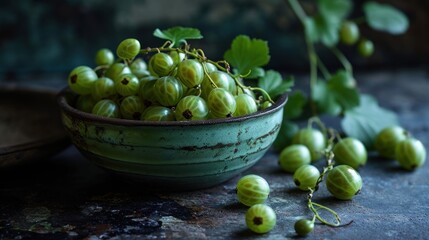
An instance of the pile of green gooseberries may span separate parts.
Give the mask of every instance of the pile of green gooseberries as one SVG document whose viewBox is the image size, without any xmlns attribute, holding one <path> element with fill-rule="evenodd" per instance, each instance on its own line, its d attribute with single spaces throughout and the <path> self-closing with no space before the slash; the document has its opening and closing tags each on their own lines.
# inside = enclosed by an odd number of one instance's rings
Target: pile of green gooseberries
<svg viewBox="0 0 429 240">
<path fill-rule="evenodd" d="M 292 137 L 291 144 L 283 149 L 279 155 L 279 166 L 286 172 L 293 174 L 293 180 L 297 188 L 303 191 L 308 191 L 308 206 L 314 213 L 313 219 L 300 219 L 294 223 L 295 232 L 300 236 L 304 236 L 313 231 L 316 218 L 326 224 L 333 226 L 339 225 L 329 223 L 319 216 L 315 207 L 326 209 L 328 208 L 319 204 L 312 202 L 313 193 L 318 190 L 320 184 L 325 178 L 326 188 L 335 198 L 343 200 L 350 200 L 361 191 L 362 185 L 362 179 L 357 169 L 365 164 L 367 160 L 367 153 L 363 144 L 358 140 L 354 138 L 348 138 L 340 139 L 339 136 L 334 136 L 339 139 L 334 145 L 333 139 L 328 139 L 322 131 L 309 126 L 309 127 L 301 129 Z M 328 163 L 321 173 L 313 164 L 322 157 L 326 157 Z M 334 167 L 334 163 L 339 164 Z"/>
<path fill-rule="evenodd" d="M 317 167 L 312 165 L 324 155 L 328 145 L 328 141 L 324 134 L 319 130 L 311 127 L 307 127 L 299 130 L 292 138 L 292 143 L 281 151 L 278 160 L 280 167 L 285 171 L 293 174 L 293 180 L 297 188 L 307 192 L 310 188 L 314 189 L 320 180 L 321 174 Z M 326 187 L 337 199 L 350 199 L 359 192 L 362 186 L 362 180 L 357 170 L 367 162 L 367 152 L 364 145 L 357 139 L 348 137 L 340 140 L 333 145 L 331 152 L 334 160 L 339 166 L 334 167 L 327 175 Z M 333 176 L 335 172 L 340 172 L 337 177 Z M 335 184 L 329 182 L 330 179 L 335 180 Z M 347 166 L 346 169 L 339 165 Z"/>
<path fill-rule="evenodd" d="M 363 57 L 370 57 L 374 52 L 374 45 L 372 41 L 365 38 L 362 38 L 360 32 L 358 25 L 354 22 L 350 21 L 344 21 L 341 26 L 339 32 L 340 41 L 344 44 L 350 46 L 357 44 L 357 50 L 359 54 Z"/>
<path fill-rule="evenodd" d="M 215 62 L 206 58 L 202 50 L 198 49 L 189 50 L 189 46 L 179 48 L 163 47 L 142 49 L 139 40 L 130 38 L 123 41 L 118 45 L 116 52 L 117 59 L 111 50 L 105 48 L 101 49 L 96 53 L 95 62 L 97 66 L 93 69 L 87 66 L 78 66 L 71 71 L 68 77 L 68 85 L 72 91 L 79 95 L 75 107 L 82 111 L 109 118 L 118 118 L 149 121 L 177 121 L 200 120 L 241 116 L 253 113 L 271 106 L 272 102 L 269 98 L 257 95 L 252 88 L 244 85 L 241 78 L 230 73 L 228 62 L 223 61 Z M 146 54 L 148 61 L 138 57 L 139 54 Z"/>
<path fill-rule="evenodd" d="M 338 214 L 334 210 L 312 201 L 313 194 L 317 191 L 321 182 L 325 181 L 326 189 L 338 200 L 351 200 L 362 190 L 363 182 L 358 170 L 366 164 L 368 159 L 368 151 L 364 144 L 356 138 L 349 137 L 341 138 L 333 129 L 329 129 L 331 137 L 327 137 L 326 129 L 319 119 L 322 131 L 311 127 L 311 123 L 307 128 L 300 129 L 292 138 L 291 144 L 283 149 L 279 155 L 279 166 L 286 172 L 293 174 L 293 180 L 297 188 L 308 192 L 308 207 L 314 214 L 311 219 L 302 218 L 295 222 L 294 227 L 296 234 L 300 236 L 305 236 L 313 231 L 316 219 L 324 224 L 335 227 L 341 226 Z M 242 177 L 237 183 L 236 188 L 237 199 L 241 203 L 249 207 L 245 215 L 245 223 L 250 230 L 256 233 L 267 233 L 275 227 L 277 221 L 275 211 L 265 203 L 268 198 L 270 191 L 269 183 L 259 175 L 251 174 Z M 393 126 L 386 128 L 379 132 L 374 142 L 374 148 L 381 157 L 392 158 L 396 159 L 401 167 L 407 170 L 413 170 L 423 165 L 426 158 L 426 151 L 422 143 L 411 136 L 409 132 L 398 126 Z M 329 222 L 318 214 L 319 209 L 327 210 L 335 216 L 336 222 Z M 313 164 L 322 157 L 326 158 L 327 162 L 322 172 Z"/>
</svg>

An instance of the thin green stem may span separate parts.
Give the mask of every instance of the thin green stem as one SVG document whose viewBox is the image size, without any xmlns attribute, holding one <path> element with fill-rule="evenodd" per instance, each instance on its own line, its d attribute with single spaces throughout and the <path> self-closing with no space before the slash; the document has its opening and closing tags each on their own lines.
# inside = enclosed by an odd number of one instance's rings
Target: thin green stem
<svg viewBox="0 0 429 240">
<path fill-rule="evenodd" d="M 314 223 L 316 219 L 316 215 L 313 215 L 313 217 L 311 221 Z"/>
<path fill-rule="evenodd" d="M 319 56 L 317 56 L 317 60 L 319 69 L 323 75 L 326 80 L 330 79 L 331 77 L 331 75 L 329 71 L 322 61 L 321 60 Z"/>
<path fill-rule="evenodd" d="M 264 89 L 256 87 L 248 87 L 249 89 L 253 91 L 257 91 L 261 92 L 265 99 L 271 103 L 275 103 L 274 102 L 269 95 Z"/>
<path fill-rule="evenodd" d="M 203 68 L 203 70 L 205 74 L 209 80 L 212 86 L 212 87 L 217 88 L 218 88 L 218 87 L 209 74 L 208 71 L 206 64 L 202 64 Z"/>
<path fill-rule="evenodd" d="M 235 81 L 237 86 L 242 89 L 242 90 L 247 89 L 254 91 L 260 91 L 264 97 L 265 98 L 266 98 L 268 102 L 274 103 L 274 102 L 269 95 L 264 89 L 256 87 L 249 87 L 244 85 L 236 76 L 232 76 Z"/>
<path fill-rule="evenodd" d="M 343 66 L 345 70 L 351 74 L 353 74 L 353 71 L 351 63 L 348 60 L 345 56 L 339 49 L 334 46 L 330 48 L 334 55 L 336 56 Z"/>
<path fill-rule="evenodd" d="M 320 119 L 318 116 L 314 116 L 310 118 L 309 119 L 307 125 L 308 128 L 312 128 L 312 126 L 315 122 L 319 128 L 322 132 L 325 137 L 327 137 L 327 129 L 325 125 Z"/>
<path fill-rule="evenodd" d="M 297 16 L 303 25 L 304 25 L 305 19 L 306 21 L 307 16 L 303 9 L 297 0 L 288 0 L 289 4 L 294 12 Z"/>
<path fill-rule="evenodd" d="M 341 220 L 339 216 L 335 211 L 330 208 L 312 201 L 313 195 L 317 190 L 320 184 L 324 179 L 327 173 L 333 168 L 334 164 L 334 155 L 332 151 L 333 145 L 334 145 L 334 141 L 337 136 L 335 130 L 331 129 L 326 129 L 330 133 L 330 137 L 328 140 L 328 144 L 324 151 L 324 153 L 326 160 L 326 166 L 324 167 L 322 172 L 317 180 L 314 188 L 310 188 L 307 198 L 308 200 L 307 206 L 313 213 L 313 219 L 315 218 L 324 224 L 329 226 L 336 227 L 343 226 L 339 224 L 341 224 Z M 331 222 L 320 216 L 319 210 L 324 210 L 332 214 L 335 218 L 335 222 Z M 312 122 L 316 122 L 320 121 L 320 124 L 324 124 L 317 118 L 311 118 Z M 309 123 L 310 125 L 310 120 Z"/>
<path fill-rule="evenodd" d="M 98 71 L 104 69 L 106 69 L 110 66 L 108 65 L 100 65 L 92 69 L 95 71 Z"/>
<path fill-rule="evenodd" d="M 317 55 L 312 41 L 310 37 L 307 33 L 307 31 L 304 31 L 306 45 L 309 59 L 310 67 L 310 86 L 311 90 L 313 90 L 315 87 L 317 83 Z M 291 7 L 294 13 L 296 14 L 304 28 L 305 30 L 306 26 L 305 22 L 306 22 L 308 18 L 305 12 L 302 7 L 297 0 L 288 0 L 289 4 Z M 311 108 L 313 115 L 317 115 L 317 108 L 316 106 L 312 101 Z M 312 95 L 313 91 L 311 91 L 310 90 L 310 95 L 313 99 Z"/>
<path fill-rule="evenodd" d="M 167 44 L 169 48 L 172 48 L 174 45 L 175 44 L 169 41 L 167 41 L 160 47 L 163 48 L 167 47 Z"/>
<path fill-rule="evenodd" d="M 312 207 L 312 211 L 314 212 L 317 219 L 323 223 L 330 226 L 336 227 L 340 225 L 341 223 L 341 219 L 337 213 L 333 210 L 323 205 L 313 202 L 311 202 Z M 314 206 L 319 207 L 317 208 L 325 210 L 332 214 L 335 218 L 336 223 L 332 223 L 320 216 L 318 209 L 315 209 Z"/>
<path fill-rule="evenodd" d="M 306 40 L 308 52 L 308 54 L 310 62 L 310 86 L 313 90 L 317 83 L 317 55 L 315 51 L 314 46 L 310 39 L 306 36 Z"/>
</svg>

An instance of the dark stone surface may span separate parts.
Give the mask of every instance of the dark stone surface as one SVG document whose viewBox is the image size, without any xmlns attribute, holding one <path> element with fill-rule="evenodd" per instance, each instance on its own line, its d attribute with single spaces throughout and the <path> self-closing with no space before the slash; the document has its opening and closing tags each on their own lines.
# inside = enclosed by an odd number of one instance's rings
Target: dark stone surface
<svg viewBox="0 0 429 240">
<path fill-rule="evenodd" d="M 147 192 L 139 185 L 124 181 L 94 166 L 88 161 L 72 146 L 53 158 L 35 164 L 0 170 L 0 239 L 203 239 L 296 239 L 292 224 L 299 218 L 312 216 L 306 206 L 306 193 L 296 190 L 291 175 L 281 171 L 277 164 L 278 155 L 270 150 L 254 167 L 242 174 L 253 173 L 262 176 L 269 182 L 272 191 L 267 202 L 275 211 L 278 218 L 276 227 L 269 233 L 261 235 L 254 234 L 247 229 L 244 222 L 244 215 L 247 209 L 236 201 L 234 187 L 240 176 L 218 186 L 198 191 L 170 193 L 162 192 Z M 354 220 L 349 226 L 337 228 L 316 224 L 314 232 L 306 239 L 429 239 L 429 208 L 427 202 L 429 198 L 429 165 L 427 161 L 423 167 L 413 172 L 407 172 L 400 169 L 395 161 L 385 160 L 372 155 L 367 165 L 360 170 L 364 183 L 362 192 L 351 201 L 340 201 L 332 198 L 323 185 L 315 195 L 314 201 L 331 207 L 339 213 L 344 223 Z M 420 70 L 395 71 L 366 73 L 356 75 L 363 92 L 369 93 L 378 98 L 381 105 L 394 110 L 399 114 L 401 124 L 424 143 L 426 147 L 429 146 L 429 79 L 427 72 Z M 318 162 L 317 166 L 321 167 L 324 162 Z"/>
</svg>

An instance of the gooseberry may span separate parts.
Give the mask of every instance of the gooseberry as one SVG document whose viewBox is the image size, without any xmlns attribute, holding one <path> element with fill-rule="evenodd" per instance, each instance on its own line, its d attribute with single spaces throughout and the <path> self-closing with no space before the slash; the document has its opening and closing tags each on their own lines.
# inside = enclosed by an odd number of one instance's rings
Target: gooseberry
<svg viewBox="0 0 429 240">
<path fill-rule="evenodd" d="M 279 156 L 279 164 L 281 168 L 285 171 L 290 173 L 294 173 L 298 168 L 304 165 L 307 165 L 311 163 L 311 154 L 309 150 L 305 145 L 299 144 L 294 144 L 287 147 L 282 150 Z"/>
<path fill-rule="evenodd" d="M 315 188 L 317 181 L 318 180 L 320 176 L 320 172 L 319 171 L 315 166 L 311 165 L 303 165 L 296 170 L 293 176 L 293 179 L 295 184 L 300 190 L 307 191 L 311 188 Z"/>
<path fill-rule="evenodd" d="M 358 25 L 356 23 L 349 21 L 345 21 L 341 26 L 339 34 L 340 36 L 340 41 L 345 44 L 348 45 L 352 45 L 354 44 L 358 41 L 360 34 Z"/>
<path fill-rule="evenodd" d="M 409 138 L 400 142 L 396 145 L 395 156 L 401 167 L 407 170 L 413 170 L 423 165 L 426 159 L 426 150 L 423 144 L 418 140 L 414 138 Z"/>
<path fill-rule="evenodd" d="M 374 51 L 374 45 L 372 41 L 364 39 L 365 40 L 361 40 L 358 44 L 358 51 L 360 55 L 364 57 L 368 57 L 372 55 Z"/>
<path fill-rule="evenodd" d="M 339 199 L 344 200 L 350 200 L 361 191 L 362 185 L 362 179 L 358 172 L 353 168 L 347 165 L 338 165 L 328 172 L 326 179 L 326 185 L 329 192 L 334 196 Z"/>
<path fill-rule="evenodd" d="M 268 182 L 263 178 L 257 175 L 251 174 L 243 177 L 239 180 L 236 187 L 238 201 L 247 206 L 251 206 L 257 204 L 263 203 L 268 197 L 270 189 Z"/>
<path fill-rule="evenodd" d="M 300 236 L 305 236 L 312 232 L 314 228 L 314 221 L 313 221 L 306 219 L 299 219 L 301 220 L 296 221 L 294 225 L 295 232 Z"/>
<path fill-rule="evenodd" d="M 270 207 L 266 205 L 262 204 L 256 204 L 249 208 L 247 212 L 246 211 L 245 219 L 247 227 L 254 232 L 259 233 L 266 233 L 270 231 L 275 227 L 276 223 L 276 215 L 273 209 Z"/>
<path fill-rule="evenodd" d="M 367 160 L 367 152 L 365 147 L 362 142 L 354 138 L 349 137 L 341 140 L 334 146 L 333 151 L 334 155 L 334 159 L 337 164 L 345 164 L 357 169 L 362 166 L 366 164 Z"/>
<path fill-rule="evenodd" d="M 310 150 L 311 156 L 311 161 L 313 162 L 319 159 L 320 158 L 322 153 L 326 146 L 326 141 L 325 137 L 322 133 L 322 132 L 316 129 L 310 128 L 303 128 L 305 129 L 301 129 L 293 136 L 292 140 L 292 144 L 300 144 L 304 145 Z"/>
<path fill-rule="evenodd" d="M 378 133 L 375 140 L 374 146 L 380 156 L 393 159 L 394 157 L 395 159 L 395 153 L 396 145 L 400 142 L 406 139 L 408 134 L 406 130 L 405 131 L 402 127 L 396 126 L 393 126 L 385 128 Z"/>
</svg>

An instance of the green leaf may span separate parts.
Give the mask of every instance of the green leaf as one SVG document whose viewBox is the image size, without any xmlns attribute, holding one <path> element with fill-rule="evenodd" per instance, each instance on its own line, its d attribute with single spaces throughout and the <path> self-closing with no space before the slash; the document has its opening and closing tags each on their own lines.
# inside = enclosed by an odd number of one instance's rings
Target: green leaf
<svg viewBox="0 0 429 240">
<path fill-rule="evenodd" d="M 337 82 L 346 87 L 353 88 L 357 87 L 356 86 L 356 81 L 352 75 L 348 72 L 344 70 L 339 70 L 333 75 L 332 75 L 329 81 Z"/>
<path fill-rule="evenodd" d="M 348 16 L 352 10 L 353 4 L 351 0 L 319 0 L 318 3 L 318 7 L 320 14 L 324 16 L 327 19 L 331 19 L 331 21 L 340 21 Z"/>
<path fill-rule="evenodd" d="M 319 33 L 318 29 L 316 25 L 315 19 L 312 17 L 306 17 L 304 21 L 304 29 L 306 37 L 312 42 L 315 43 L 319 41 Z"/>
<path fill-rule="evenodd" d="M 284 108 L 284 113 L 283 115 L 284 119 L 293 119 L 299 117 L 303 112 L 305 106 L 307 102 L 307 99 L 305 95 L 304 95 L 302 91 L 297 90 L 292 93 L 288 98 L 288 100 Z"/>
<path fill-rule="evenodd" d="M 340 21 L 332 21 L 328 19 L 321 15 L 318 15 L 314 17 L 308 17 L 304 23 L 306 36 L 307 35 L 313 43 L 322 42 L 326 46 L 330 47 L 336 45 L 339 39 L 339 35 Z"/>
<path fill-rule="evenodd" d="M 265 74 L 265 70 L 263 68 L 259 67 L 254 67 L 256 68 L 251 69 L 251 71 L 249 75 L 244 78 L 249 79 L 255 79 L 261 77 L 263 77 Z"/>
<path fill-rule="evenodd" d="M 315 102 L 318 109 L 321 113 L 326 113 L 335 116 L 347 110 L 358 106 L 360 101 L 358 89 L 355 86 L 355 81 L 352 75 L 346 71 L 340 69 L 336 74 L 332 75 L 330 79 L 325 82 L 320 79 L 312 90 L 312 97 Z"/>
<path fill-rule="evenodd" d="M 324 113 L 335 116 L 339 115 L 341 112 L 341 106 L 336 100 L 334 96 L 330 91 L 326 82 L 320 81 L 318 81 L 312 89 L 312 99 L 315 103 L 319 112 L 320 113 Z"/>
<path fill-rule="evenodd" d="M 299 126 L 296 124 L 292 122 L 285 120 L 283 120 L 278 134 L 274 142 L 273 143 L 273 149 L 279 152 L 281 151 L 291 143 L 291 140 L 294 134 L 299 130 Z"/>
<path fill-rule="evenodd" d="M 239 74 L 244 75 L 248 74 L 252 69 L 266 65 L 270 59 L 268 44 L 267 42 L 259 39 L 251 39 L 247 36 L 243 35 L 238 35 L 233 41 L 230 49 L 226 51 L 224 55 L 224 59 L 233 67 L 234 67 Z"/>
<path fill-rule="evenodd" d="M 159 38 L 171 41 L 172 42 L 171 46 L 173 47 L 177 47 L 181 44 L 186 44 L 186 40 L 189 39 L 199 39 L 203 38 L 203 37 L 198 29 L 192 28 L 181 27 L 177 26 L 178 27 L 173 27 L 165 30 L 161 30 L 157 28 L 154 32 L 153 35 Z"/>
<path fill-rule="evenodd" d="M 318 28 L 320 40 L 324 45 L 329 47 L 333 46 L 337 44 L 339 40 L 340 21 L 332 21 L 332 18 L 326 18 L 321 15 L 320 15 L 315 18 L 317 28 Z"/>
<path fill-rule="evenodd" d="M 350 12 L 352 8 L 352 2 L 349 0 L 319 0 L 318 3 L 319 14 L 313 17 L 307 17 L 304 21 L 305 34 L 313 43 L 320 42 L 329 47 L 333 46 L 337 44 L 339 39 L 339 29 L 343 20 Z"/>
<path fill-rule="evenodd" d="M 345 112 L 345 116 L 342 120 L 341 125 L 344 131 L 348 136 L 356 138 L 363 142 L 368 148 L 372 148 L 376 136 L 383 128 L 398 124 L 397 116 L 394 112 L 381 108 L 373 97 L 366 95 L 361 95 L 361 99 L 360 104 L 358 107 L 351 109 Z"/>
<path fill-rule="evenodd" d="M 342 107 L 343 111 L 346 110 L 351 109 L 359 105 L 359 93 L 355 87 L 350 86 L 350 78 L 352 78 L 348 72 L 344 71 L 339 71 L 329 79 L 327 84 L 328 86 L 329 92 L 333 97 L 338 104 Z"/>
<path fill-rule="evenodd" d="M 384 4 L 378 4 L 380 3 L 370 1 L 365 3 L 363 7 L 366 17 L 369 26 L 375 30 L 383 31 L 387 32 L 391 34 L 401 34 L 407 31 L 409 26 L 409 22 L 407 16 L 399 10 L 390 5 Z"/>
<path fill-rule="evenodd" d="M 273 70 L 270 70 L 266 71 L 264 76 L 258 79 L 258 86 L 263 89 L 269 94 L 271 98 L 274 98 L 290 90 L 290 89 L 294 84 L 294 80 L 291 78 L 283 79 L 283 78 L 279 72 Z"/>
</svg>

